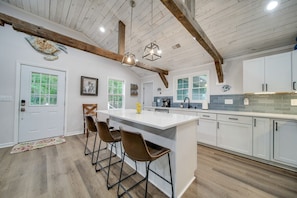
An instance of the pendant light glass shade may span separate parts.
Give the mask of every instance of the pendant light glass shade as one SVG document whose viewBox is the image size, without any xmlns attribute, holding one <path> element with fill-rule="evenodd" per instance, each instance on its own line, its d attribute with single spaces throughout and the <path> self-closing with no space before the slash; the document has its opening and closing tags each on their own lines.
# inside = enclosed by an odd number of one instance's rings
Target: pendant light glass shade
<svg viewBox="0 0 297 198">
<path fill-rule="evenodd" d="M 154 42 L 152 42 L 147 45 L 146 45 L 144 49 L 144 53 L 142 58 L 144 58 L 148 60 L 153 61 L 158 59 L 161 58 L 161 50 L 160 50 L 158 45 Z"/>
<path fill-rule="evenodd" d="M 153 42 L 152 42 L 145 46 L 144 51 L 142 58 L 144 58 L 151 61 L 154 61 L 160 58 L 161 58 L 161 54 L 162 52 L 159 47 L 156 43 L 156 41 L 155 41 Z M 153 33 L 153 0 L 151 2 L 151 21 L 152 35 Z"/>
<path fill-rule="evenodd" d="M 122 59 L 122 60 L 121 64 L 131 66 L 136 65 L 137 60 L 136 59 L 135 55 L 133 53 L 129 52 L 130 50 L 131 52 L 131 49 L 127 52 L 125 53 Z M 130 3 L 131 8 L 131 12 L 130 29 L 130 44 L 129 42 L 130 48 L 131 48 L 131 44 L 132 30 L 132 24 L 133 12 L 133 8 L 134 8 L 136 4 L 134 0 L 131 0 Z"/>
<path fill-rule="evenodd" d="M 124 56 L 123 55 L 122 63 L 123 65 L 127 65 L 131 66 L 136 65 L 136 58 L 134 54 L 129 52 L 126 52 Z"/>
</svg>

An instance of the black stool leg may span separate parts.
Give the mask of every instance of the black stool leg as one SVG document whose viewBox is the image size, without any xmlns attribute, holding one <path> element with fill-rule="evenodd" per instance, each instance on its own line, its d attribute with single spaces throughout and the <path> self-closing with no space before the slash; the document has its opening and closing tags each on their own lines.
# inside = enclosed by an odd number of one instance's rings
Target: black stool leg
<svg viewBox="0 0 297 198">
<path fill-rule="evenodd" d="M 95 163 L 93 159 L 94 157 L 95 148 L 96 144 L 97 137 L 98 135 L 96 131 L 95 138 L 93 146 L 92 159 L 91 161 L 93 166 L 94 165 L 96 164 L 96 161 Z M 100 148 L 99 147 L 99 149 L 100 149 Z"/>
<path fill-rule="evenodd" d="M 172 198 L 174 198 L 174 189 L 172 175 L 171 165 L 170 158 L 170 154 L 169 153 L 167 154 L 168 156 L 169 169 L 170 173 L 170 179 L 172 191 Z"/>
<path fill-rule="evenodd" d="M 84 153 L 85 155 L 89 155 L 90 153 L 91 152 L 87 153 L 88 148 L 87 147 L 89 135 L 89 133 L 87 133 L 87 139 L 86 140 Z"/>
<path fill-rule="evenodd" d="M 126 154 L 124 153 L 123 152 L 123 157 L 121 165 L 120 175 L 119 179 L 118 184 L 117 194 L 118 198 L 122 197 L 123 195 L 127 193 L 130 197 L 131 197 L 131 196 L 128 191 L 132 189 L 145 180 L 145 178 L 135 184 L 131 187 L 127 189 L 124 188 L 121 184 L 121 182 L 136 174 L 138 169 L 137 168 L 137 163 L 138 162 L 134 161 L 135 165 L 135 171 L 134 171 L 130 174 L 123 178 L 122 177 L 123 168 L 125 161 L 124 162 Z M 126 191 L 121 194 L 119 194 L 120 188 L 121 187 L 124 191 Z"/>
<path fill-rule="evenodd" d="M 150 160 L 148 164 L 146 167 L 146 179 L 145 194 L 145 198 L 147 197 L 148 183 L 149 173 L 150 167 L 149 169 L 151 162 Z"/>
</svg>

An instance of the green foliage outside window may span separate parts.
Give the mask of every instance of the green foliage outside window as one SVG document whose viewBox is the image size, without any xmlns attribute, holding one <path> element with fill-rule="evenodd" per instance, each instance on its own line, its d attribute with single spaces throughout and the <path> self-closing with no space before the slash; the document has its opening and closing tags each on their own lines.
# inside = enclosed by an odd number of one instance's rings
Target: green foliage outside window
<svg viewBox="0 0 297 198">
<path fill-rule="evenodd" d="M 116 108 L 114 109 L 119 109 L 123 108 L 124 94 L 124 82 L 120 80 L 109 79 L 108 84 L 108 107 L 109 109 Z"/>
<path fill-rule="evenodd" d="M 38 73 L 33 72 L 31 76 L 31 99 L 30 104 L 33 105 L 55 105 L 57 104 L 57 100 L 58 80 L 58 76 L 54 75 Z"/>
</svg>

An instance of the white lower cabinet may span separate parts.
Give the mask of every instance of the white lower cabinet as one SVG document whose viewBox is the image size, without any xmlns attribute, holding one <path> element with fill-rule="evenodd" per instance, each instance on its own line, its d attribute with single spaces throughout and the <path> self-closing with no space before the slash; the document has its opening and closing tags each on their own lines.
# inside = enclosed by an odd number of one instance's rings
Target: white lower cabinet
<svg viewBox="0 0 297 198">
<path fill-rule="evenodd" d="M 297 167 L 297 122 L 295 121 L 279 120 L 275 119 L 274 121 L 273 119 L 273 160 L 281 163 Z"/>
<path fill-rule="evenodd" d="M 216 118 L 216 114 L 210 113 L 198 113 L 199 119 L 197 127 L 197 141 L 203 143 L 215 146 L 217 145 L 216 142 L 216 138 L 217 134 L 216 133 L 217 123 Z"/>
<path fill-rule="evenodd" d="M 217 136 L 217 146 L 226 149 L 240 153 L 248 155 L 252 155 L 252 137 L 253 139 L 252 132 L 252 118 L 250 117 L 241 116 L 221 115 L 219 113 L 218 117 Z"/>
<path fill-rule="evenodd" d="M 266 118 L 263 118 L 253 117 L 253 156 L 256 157 L 267 160 L 270 160 L 270 119 Z"/>
</svg>

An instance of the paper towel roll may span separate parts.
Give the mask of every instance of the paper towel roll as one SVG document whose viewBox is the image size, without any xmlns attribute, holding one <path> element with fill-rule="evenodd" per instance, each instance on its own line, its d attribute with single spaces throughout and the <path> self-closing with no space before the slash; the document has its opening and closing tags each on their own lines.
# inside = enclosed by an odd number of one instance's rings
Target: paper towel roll
<svg viewBox="0 0 297 198">
<path fill-rule="evenodd" d="M 202 109 L 208 109 L 208 102 L 207 101 L 203 101 L 202 104 Z"/>
</svg>

